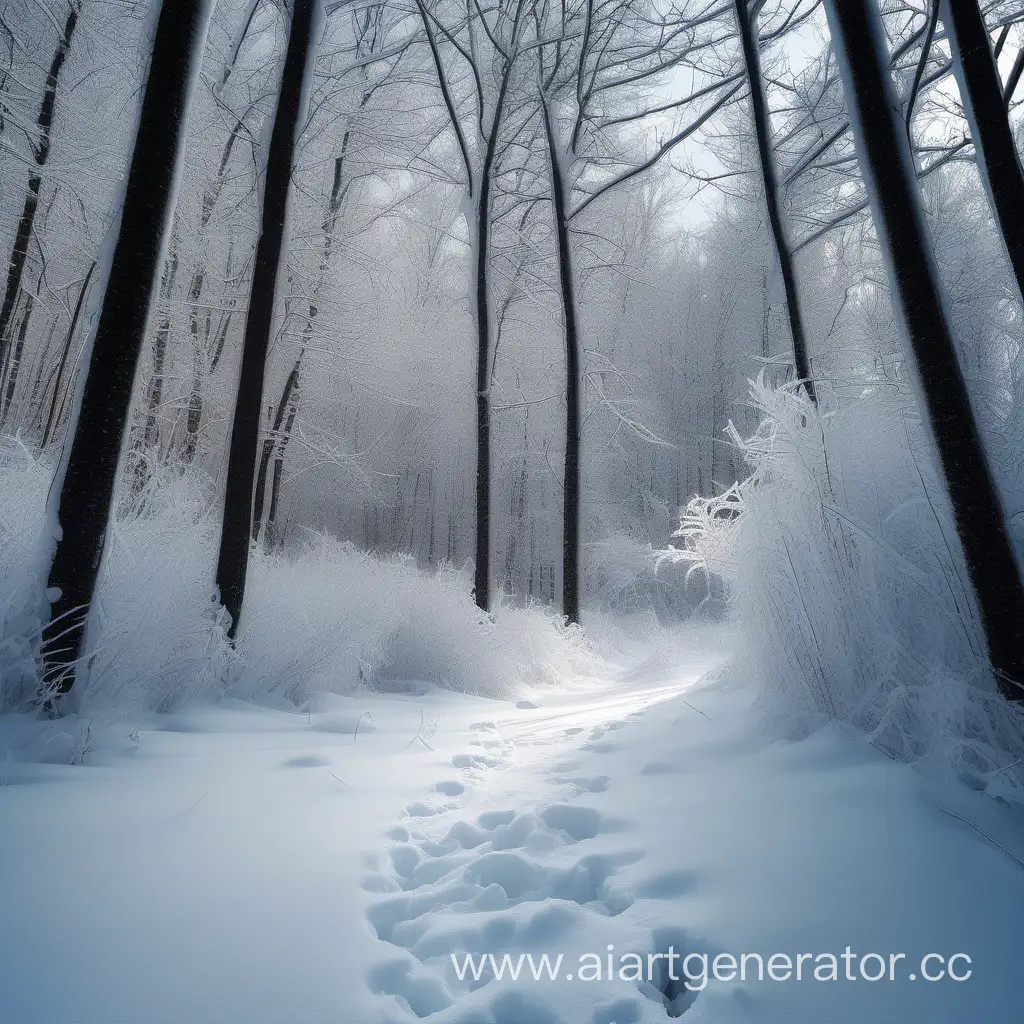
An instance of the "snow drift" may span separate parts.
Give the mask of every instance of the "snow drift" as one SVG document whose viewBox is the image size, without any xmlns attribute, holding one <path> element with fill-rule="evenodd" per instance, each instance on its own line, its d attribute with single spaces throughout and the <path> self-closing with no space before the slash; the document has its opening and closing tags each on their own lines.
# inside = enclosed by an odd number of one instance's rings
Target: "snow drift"
<svg viewBox="0 0 1024 1024">
<path fill-rule="evenodd" d="M 226 643 L 212 582 L 217 523 L 202 488 L 187 476 L 153 487 L 143 503 L 121 513 L 110 531 L 100 586 L 86 636 L 88 676 L 76 692 L 79 714 L 100 721 L 136 721 L 148 711 L 166 711 L 193 697 L 227 694 L 257 701 L 304 703 L 313 693 L 389 689 L 396 681 L 422 680 L 466 693 L 507 697 L 524 687 L 593 676 L 600 660 L 579 629 L 569 628 L 539 607 L 504 607 L 490 617 L 474 605 L 467 570 L 446 566 L 429 573 L 402 556 L 374 557 L 327 536 L 310 534 L 293 552 L 253 553 L 247 599 L 237 650 Z M 0 708 L 26 708 L 35 692 L 41 594 L 36 551 L 52 464 L 11 441 L 0 453 L 0 608 L 4 628 L 0 659 Z"/>
<path fill-rule="evenodd" d="M 683 512 L 680 529 L 681 549 L 666 556 L 725 584 L 740 637 L 734 673 L 763 683 L 799 732 L 807 732 L 831 717 L 850 723 L 891 756 L 1017 802 L 1024 802 L 1024 782 L 1017 764 L 1024 755 L 1024 714 L 998 695 L 985 667 L 983 641 L 943 488 L 933 473 L 928 442 L 903 383 L 864 377 L 854 398 L 824 395 L 817 409 L 794 385 L 770 387 L 762 376 L 751 384 L 751 401 L 764 417 L 755 434 L 744 438 L 732 427 L 731 438 L 750 466 L 750 476 L 714 498 L 695 497 Z"/>
</svg>

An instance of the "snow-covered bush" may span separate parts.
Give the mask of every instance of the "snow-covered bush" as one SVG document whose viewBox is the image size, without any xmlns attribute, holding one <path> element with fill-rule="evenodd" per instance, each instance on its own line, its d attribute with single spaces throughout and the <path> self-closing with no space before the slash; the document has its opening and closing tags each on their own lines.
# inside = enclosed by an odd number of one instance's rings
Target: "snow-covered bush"
<svg viewBox="0 0 1024 1024">
<path fill-rule="evenodd" d="M 426 680 L 460 691 L 499 697 L 510 695 L 525 684 L 564 683 L 596 673 L 597 664 L 579 629 L 562 627 L 551 614 L 538 607 L 501 607 L 493 617 L 482 613 L 472 601 L 468 572 L 444 567 L 433 573 L 418 568 L 410 557 L 366 555 L 350 545 L 322 535 L 311 535 L 299 552 L 256 557 L 250 569 L 250 582 L 239 653 L 245 664 L 239 686 L 248 694 L 281 693 L 300 703 L 316 690 L 347 692 L 360 688 L 386 688 L 398 680 Z"/>
<path fill-rule="evenodd" d="M 125 506 L 112 525 L 98 592 L 86 639 L 88 681 L 75 691 L 80 714 L 98 722 L 137 721 L 144 712 L 166 710 L 192 697 L 227 692 L 255 700 L 306 700 L 313 692 L 387 688 L 402 680 L 428 681 L 469 693 L 506 697 L 524 686 L 584 679 L 599 672 L 599 659 L 578 628 L 568 628 L 542 607 L 501 607 L 493 618 L 480 612 L 472 600 L 468 573 L 445 566 L 433 573 L 418 568 L 412 558 L 365 555 L 349 545 L 315 533 L 286 554 L 252 554 L 246 604 L 237 649 L 227 645 L 213 588 L 218 522 L 206 489 L 189 476 L 165 479 L 140 500 Z M 4 632 L 0 640 L 0 701 L 6 710 L 29 706 L 35 690 L 42 584 L 38 578 L 38 540 L 53 464 L 11 441 L 0 455 L 0 606 Z"/>
<path fill-rule="evenodd" d="M 693 499 L 682 514 L 679 549 L 665 557 L 690 563 L 690 572 L 724 580 L 738 629 L 737 674 L 761 681 L 803 731 L 830 717 L 849 722 L 891 756 L 1024 802 L 1024 783 L 1015 762 L 1024 755 L 1024 714 L 999 696 L 983 665 L 983 643 L 944 489 L 935 475 L 929 445 L 904 384 L 865 377 L 852 395 L 821 394 L 817 409 L 793 385 L 771 388 L 762 377 L 751 385 L 751 399 L 764 418 L 753 436 L 730 435 L 750 466 L 750 476 L 718 497 Z"/>
<path fill-rule="evenodd" d="M 651 613 L 663 625 L 672 625 L 688 618 L 697 607 L 706 606 L 708 591 L 703 579 L 688 580 L 684 571 L 665 566 L 659 567 L 659 554 L 650 543 L 643 543 L 624 533 L 613 533 L 586 546 L 587 561 L 585 578 L 588 607 L 603 615 L 618 616 Z"/>
</svg>

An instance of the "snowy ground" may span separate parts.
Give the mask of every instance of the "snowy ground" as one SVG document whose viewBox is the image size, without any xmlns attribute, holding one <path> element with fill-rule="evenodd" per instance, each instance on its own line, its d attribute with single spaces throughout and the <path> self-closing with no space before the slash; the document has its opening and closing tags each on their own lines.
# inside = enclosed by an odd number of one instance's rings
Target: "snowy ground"
<svg viewBox="0 0 1024 1024">
<path fill-rule="evenodd" d="M 834 729 L 795 744 L 772 738 L 749 695 L 696 681 L 716 660 L 709 654 L 672 669 L 625 672 L 598 691 L 534 694 L 535 708 L 438 691 L 327 699 L 307 716 L 227 701 L 154 720 L 131 756 L 98 753 L 88 768 L 0 761 L 0 1019 L 21 1024 L 400 1024 L 424 1017 L 438 1024 L 653 1024 L 684 1013 L 687 1022 L 809 1024 L 996 1024 L 1018 1022 L 1024 999 L 1017 954 L 1024 890 L 1019 838 L 997 803 L 945 791 Z M 606 954 L 611 944 L 617 968 L 626 953 L 788 954 L 903 953 L 894 981 L 805 980 L 711 981 L 695 995 L 666 980 L 566 980 L 583 955 Z M 559 980 L 457 980 L 450 953 L 563 954 Z M 926 953 L 970 955 L 969 981 L 908 979 Z M 990 838 L 938 809 L 968 818 Z"/>
</svg>

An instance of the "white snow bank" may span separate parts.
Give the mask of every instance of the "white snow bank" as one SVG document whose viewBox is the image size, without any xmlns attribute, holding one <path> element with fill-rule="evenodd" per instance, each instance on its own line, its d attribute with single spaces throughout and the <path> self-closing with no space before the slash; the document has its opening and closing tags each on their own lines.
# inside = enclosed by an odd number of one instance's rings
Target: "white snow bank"
<svg viewBox="0 0 1024 1024">
<path fill-rule="evenodd" d="M 213 589 L 218 524 L 203 491 L 187 478 L 166 482 L 140 512 L 122 513 L 112 527 L 86 643 L 90 659 L 88 685 L 79 691 L 79 714 L 98 728 L 124 721 L 130 730 L 148 710 L 166 711 L 203 694 L 229 694 L 255 701 L 301 704 L 316 692 L 346 693 L 389 688 L 395 680 L 421 679 L 469 694 L 510 695 L 525 687 L 569 680 L 585 683 L 601 670 L 601 662 L 578 629 L 566 627 L 544 609 L 504 607 L 493 617 L 482 614 L 473 604 L 469 575 L 449 567 L 430 574 L 399 557 L 372 557 L 326 537 L 310 536 L 298 550 L 278 555 L 253 554 L 238 649 L 231 652 L 224 640 Z M 0 455 L 0 607 L 4 625 L 0 661 L 0 709 L 21 707 L 34 693 L 41 585 L 34 567 L 44 499 L 53 467 L 12 445 Z"/>
<path fill-rule="evenodd" d="M 694 499 L 684 512 L 680 533 L 685 550 L 669 554 L 726 584 L 738 634 L 735 677 L 761 681 L 796 736 L 832 718 L 851 723 L 890 755 L 915 764 L 930 775 L 966 781 L 972 787 L 1024 803 L 1024 714 L 998 696 L 980 655 L 984 648 L 945 493 L 933 472 L 929 445 L 907 394 L 896 382 L 863 380 L 860 392 L 834 401 L 823 388 L 817 409 L 793 385 L 772 389 L 762 379 L 752 384 L 751 397 L 765 418 L 754 437 L 731 436 L 751 465 L 751 476 L 718 497 Z"/>
<path fill-rule="evenodd" d="M 0 948 L 1 1015 L 22 1024 L 338 1024 L 417 1024 L 663 1024 L 678 1009 L 691 1024 L 964 1024 L 1017 1024 L 1020 1015 L 1016 944 L 1024 887 L 1019 834 L 1007 808 L 957 787 L 945 790 L 833 725 L 797 742 L 778 740 L 749 694 L 692 684 L 713 658 L 691 659 L 673 673 L 645 671 L 590 693 L 548 694 L 529 709 L 417 684 L 414 693 L 317 698 L 306 715 L 226 700 L 216 707 L 192 704 L 144 723 L 132 761 L 109 756 L 93 767 L 0 764 Z M 605 955 L 609 945 L 615 954 L 665 952 L 755 954 L 905 954 L 895 981 L 713 980 L 695 995 L 646 981 L 565 979 L 583 954 Z M 458 981 L 450 955 L 562 953 L 567 961 L 556 979 Z M 908 977 L 926 953 L 970 955 L 971 980 L 931 982 Z M 354 736 L 321 728 L 330 715 L 370 712 L 377 730 Z M 972 822 L 989 836 L 942 812 L 941 807 Z"/>
</svg>

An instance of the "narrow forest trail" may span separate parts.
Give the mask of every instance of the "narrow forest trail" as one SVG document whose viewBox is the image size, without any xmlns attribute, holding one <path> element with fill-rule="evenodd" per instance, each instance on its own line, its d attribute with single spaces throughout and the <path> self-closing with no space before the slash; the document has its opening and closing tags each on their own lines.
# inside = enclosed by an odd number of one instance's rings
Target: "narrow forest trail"
<svg viewBox="0 0 1024 1024">
<path fill-rule="evenodd" d="M 131 752 L 99 746 L 89 767 L 11 762 L 0 766 L 0 1008 L 17 1024 L 417 1024 L 656 1024 L 676 1016 L 716 1024 L 913 1024 L 1011 1024 L 1004 1009 L 1016 1005 L 1013 936 L 1024 900 L 1024 874 L 1009 857 L 936 809 L 940 794 L 921 777 L 832 728 L 796 743 L 780 741 L 764 722 L 750 693 L 700 680 L 720 654 L 695 651 L 664 664 L 637 656 L 586 688 L 531 694 L 518 705 L 412 684 L 408 692 L 320 698 L 306 715 L 227 700 L 150 719 Z M 966 983 L 713 981 L 695 993 L 655 970 L 649 978 L 584 978 L 584 957 L 684 953 L 841 953 L 845 945 L 918 959 L 927 952 L 971 954 L 976 978 Z M 474 975 L 465 955 L 563 957 L 553 977 Z M 997 808 L 968 794 L 951 807 L 1012 847 Z"/>
</svg>

